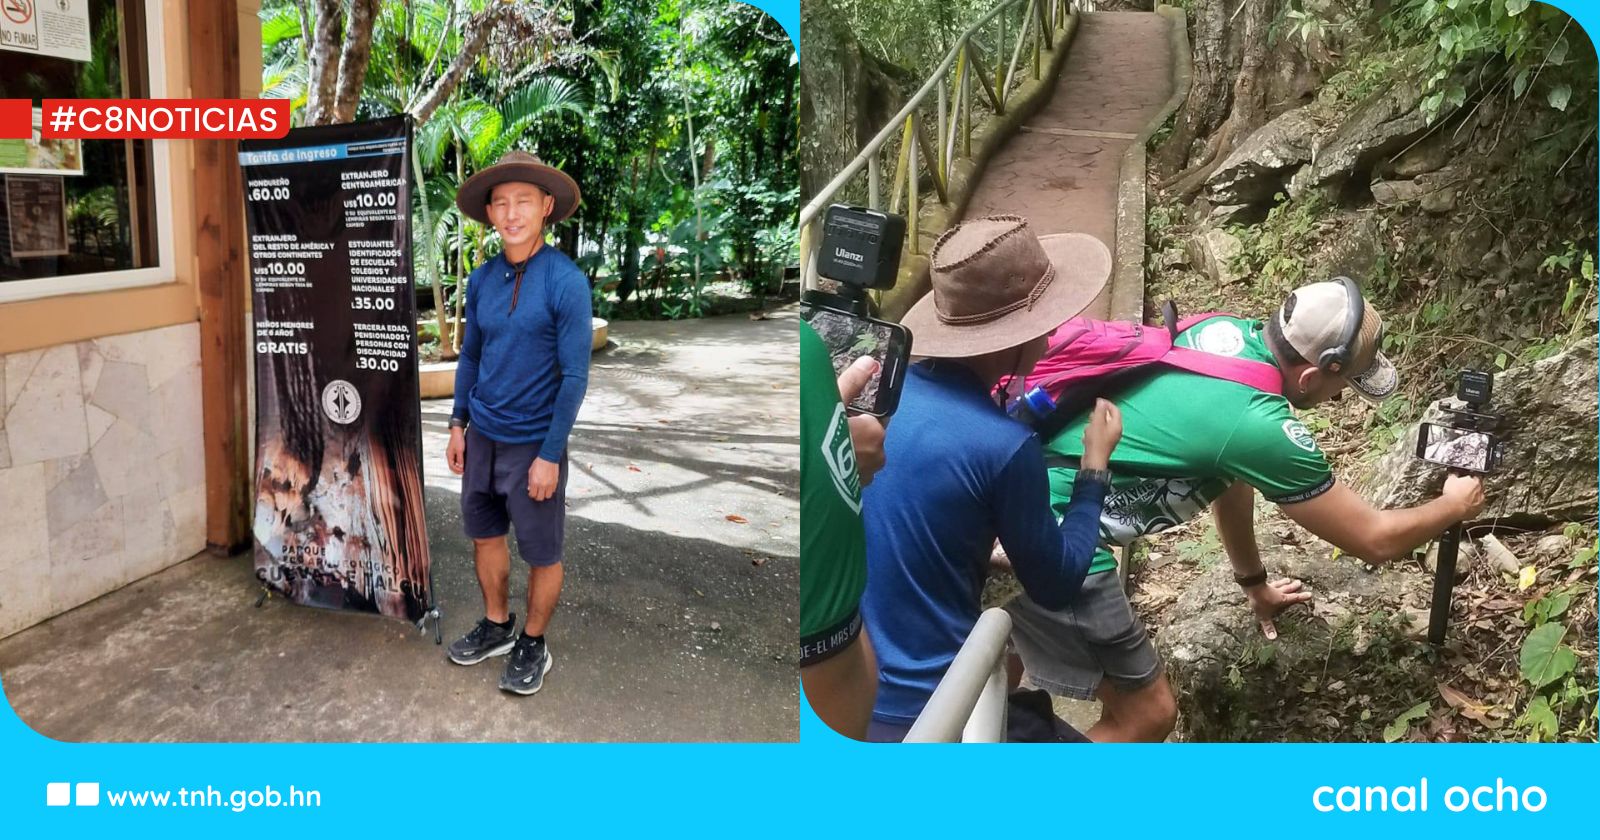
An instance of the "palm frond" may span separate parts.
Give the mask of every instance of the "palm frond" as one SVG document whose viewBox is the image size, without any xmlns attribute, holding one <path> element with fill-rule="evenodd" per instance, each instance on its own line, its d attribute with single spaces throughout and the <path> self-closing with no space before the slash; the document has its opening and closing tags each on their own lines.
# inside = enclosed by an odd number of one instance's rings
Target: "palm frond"
<svg viewBox="0 0 1600 840">
<path fill-rule="evenodd" d="M 303 37 L 300 17 L 294 5 L 285 5 L 272 9 L 263 8 L 260 12 L 263 51 L 270 50 L 281 42 Z"/>
<path fill-rule="evenodd" d="M 526 119 L 536 119 L 542 116 L 563 112 L 582 113 L 589 105 L 587 98 L 577 84 L 568 79 L 556 76 L 541 76 L 533 79 L 508 96 L 499 106 L 506 123 L 513 123 Z"/>
</svg>

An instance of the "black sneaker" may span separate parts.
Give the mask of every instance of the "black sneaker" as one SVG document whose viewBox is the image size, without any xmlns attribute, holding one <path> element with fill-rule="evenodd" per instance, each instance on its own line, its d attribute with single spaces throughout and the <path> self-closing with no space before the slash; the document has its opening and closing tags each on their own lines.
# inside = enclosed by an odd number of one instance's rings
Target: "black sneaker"
<svg viewBox="0 0 1600 840">
<path fill-rule="evenodd" d="M 451 661 L 460 665 L 474 665 L 494 656 L 502 655 L 512 650 L 516 640 L 515 614 L 510 614 L 507 628 L 503 628 L 485 618 L 481 619 L 473 629 L 449 646 L 447 654 Z"/>
<path fill-rule="evenodd" d="M 541 689 L 544 677 L 551 669 L 553 661 L 546 644 L 535 643 L 526 636 L 518 636 L 500 683 L 500 689 L 521 695 L 533 695 Z"/>
</svg>

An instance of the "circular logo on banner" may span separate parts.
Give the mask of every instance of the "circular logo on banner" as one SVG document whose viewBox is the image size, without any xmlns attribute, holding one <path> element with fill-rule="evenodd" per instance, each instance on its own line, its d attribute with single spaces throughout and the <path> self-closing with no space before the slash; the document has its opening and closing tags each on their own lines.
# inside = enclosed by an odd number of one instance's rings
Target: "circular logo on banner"
<svg viewBox="0 0 1600 840">
<path fill-rule="evenodd" d="M 1297 446 L 1309 452 L 1317 451 L 1317 444 L 1306 426 L 1297 420 L 1284 421 L 1282 428 L 1289 440 Z"/>
<path fill-rule="evenodd" d="M 1228 321 L 1216 321 L 1202 328 L 1195 340 L 1196 348 L 1215 355 L 1236 356 L 1244 349 L 1244 336 L 1238 326 Z"/>
<path fill-rule="evenodd" d="M 325 413 L 330 420 L 340 424 L 351 424 L 359 417 L 362 405 L 360 396 L 354 385 L 344 380 L 333 380 L 325 388 L 322 394 L 322 405 Z"/>
</svg>

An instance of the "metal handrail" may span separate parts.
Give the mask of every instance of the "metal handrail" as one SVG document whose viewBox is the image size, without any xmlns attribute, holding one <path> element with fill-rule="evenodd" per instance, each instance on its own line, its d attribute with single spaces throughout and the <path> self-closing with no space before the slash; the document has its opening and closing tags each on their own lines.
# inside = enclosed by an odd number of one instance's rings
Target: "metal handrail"
<svg viewBox="0 0 1600 840">
<path fill-rule="evenodd" d="M 973 79 L 978 79 L 980 91 L 994 112 L 1003 115 L 1014 87 L 1021 82 L 1019 68 L 1025 55 L 1031 56 L 1031 78 L 1041 78 L 1041 52 L 1052 49 L 1055 34 L 1065 23 L 1067 15 L 1080 8 L 1084 0 L 1002 0 L 964 31 L 924 84 L 843 169 L 804 206 L 799 219 L 803 287 L 814 288 L 816 279 L 816 251 L 820 244 L 818 225 L 823 212 L 856 177 L 866 170 L 869 208 L 885 209 L 881 186 L 881 150 L 898 133 L 901 139 L 886 209 L 898 214 L 904 194 L 908 223 L 907 253 L 921 254 L 917 221 L 921 177 L 925 171 L 932 182 L 937 201 L 949 203 L 949 176 L 957 158 L 971 158 Z M 932 93 L 936 103 L 935 137 L 923 137 L 921 113 Z M 996 22 L 992 74 L 986 71 L 985 29 Z M 1006 13 L 1025 6 L 1021 24 L 1008 34 Z"/>
<path fill-rule="evenodd" d="M 983 612 L 904 740 L 909 743 L 952 742 L 956 741 L 993 743 L 1005 741 L 1007 700 L 1006 646 L 1012 624 L 1010 616 L 1004 609 L 992 608 Z"/>
</svg>

